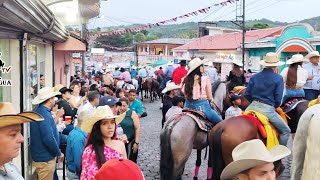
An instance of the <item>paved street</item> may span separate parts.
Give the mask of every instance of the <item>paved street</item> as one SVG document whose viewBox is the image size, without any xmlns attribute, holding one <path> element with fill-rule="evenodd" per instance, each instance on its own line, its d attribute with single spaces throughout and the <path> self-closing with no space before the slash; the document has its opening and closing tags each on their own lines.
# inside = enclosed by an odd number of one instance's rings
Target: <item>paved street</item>
<svg viewBox="0 0 320 180">
<path fill-rule="evenodd" d="M 141 139 L 140 143 L 139 152 L 138 163 L 142 170 L 145 176 L 146 180 L 160 179 L 159 171 L 160 167 L 159 168 L 160 160 L 160 141 L 161 119 L 161 110 L 159 109 L 160 105 L 160 101 L 156 101 L 150 104 L 148 100 L 144 101 L 144 105 L 147 109 L 148 116 L 141 119 L 140 124 L 141 122 Z M 192 154 L 187 163 L 184 172 L 183 179 L 190 180 L 193 178 L 196 158 L 196 152 L 197 151 L 193 150 Z M 289 170 L 291 161 L 291 157 L 282 161 L 285 163 L 286 169 L 282 175 L 278 180 L 286 180 L 290 179 L 289 176 Z M 199 179 L 202 180 L 206 179 L 206 172 L 207 164 L 205 159 L 202 164 L 199 174 Z M 291 137 L 289 144 L 291 147 Z M 202 152 L 203 156 L 204 156 L 204 151 Z"/>
</svg>

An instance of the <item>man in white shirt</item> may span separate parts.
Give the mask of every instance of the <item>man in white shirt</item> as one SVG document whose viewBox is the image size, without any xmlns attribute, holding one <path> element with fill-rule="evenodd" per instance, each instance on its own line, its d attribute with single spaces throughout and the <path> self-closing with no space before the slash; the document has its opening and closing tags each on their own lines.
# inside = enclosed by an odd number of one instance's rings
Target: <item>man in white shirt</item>
<svg viewBox="0 0 320 180">
<path fill-rule="evenodd" d="M 232 96 L 231 94 L 230 100 L 232 104 L 232 106 L 231 106 L 226 110 L 225 115 L 225 119 L 237 116 L 242 114 L 243 111 L 239 108 L 239 105 L 241 105 L 241 97 L 235 94 L 233 94 Z"/>
<path fill-rule="evenodd" d="M 218 80 L 217 70 L 215 69 L 212 62 L 208 62 L 204 64 L 205 66 L 205 74 L 210 77 L 210 80 L 212 84 Z"/>
<path fill-rule="evenodd" d="M 96 91 L 90 91 L 88 94 L 88 100 L 89 102 L 79 108 L 77 113 L 80 114 L 80 112 L 85 110 L 89 112 L 89 113 L 93 113 L 97 106 L 98 106 L 100 98 L 100 94 Z"/>
<path fill-rule="evenodd" d="M 174 96 L 172 100 L 172 102 L 173 106 L 168 110 L 165 116 L 165 121 L 167 121 L 170 117 L 171 116 L 175 114 L 181 113 L 184 105 L 185 99 L 184 97 L 180 96 Z"/>
<path fill-rule="evenodd" d="M 314 78 L 319 77 L 320 73 L 320 69 L 319 58 L 320 56 L 318 51 L 315 51 L 311 52 L 304 58 L 309 59 L 310 62 L 304 65 L 303 68 L 307 70 L 308 74 L 308 78 L 306 83 L 303 88 L 305 92 L 305 99 L 310 100 L 316 99 L 320 93 L 319 89 L 314 89 L 314 86 L 318 83 L 314 83 Z"/>
</svg>

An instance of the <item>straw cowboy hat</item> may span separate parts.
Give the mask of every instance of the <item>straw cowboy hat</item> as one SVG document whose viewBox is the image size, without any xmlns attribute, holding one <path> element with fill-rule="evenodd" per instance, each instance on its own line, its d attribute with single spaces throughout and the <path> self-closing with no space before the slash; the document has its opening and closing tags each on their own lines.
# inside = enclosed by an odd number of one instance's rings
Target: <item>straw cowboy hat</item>
<svg viewBox="0 0 320 180">
<path fill-rule="evenodd" d="M 58 95 L 62 95 L 61 94 L 60 92 L 56 92 L 52 89 L 54 88 L 49 87 L 45 87 L 43 88 L 38 91 L 38 95 L 33 99 L 32 104 L 37 105 L 35 104 L 39 104 L 49 99 Z"/>
<path fill-rule="evenodd" d="M 233 60 L 233 62 L 232 63 L 236 65 L 242 67 L 240 66 L 244 66 L 243 65 L 242 61 L 238 60 Z"/>
<path fill-rule="evenodd" d="M 320 55 L 318 51 L 311 51 L 313 52 L 309 52 L 306 56 L 306 57 L 304 58 L 309 59 L 312 57 L 316 57 L 314 56 L 319 57 L 320 57 Z"/>
<path fill-rule="evenodd" d="M 12 103 L 8 102 L 0 102 L 0 127 L 4 127 L 12 125 L 20 124 L 28 122 L 40 121 L 44 120 L 42 116 L 34 112 L 24 112 L 17 114 L 17 113 L 14 108 Z"/>
<path fill-rule="evenodd" d="M 124 113 L 118 116 L 119 115 L 114 115 L 110 107 L 108 106 L 99 106 L 94 112 L 92 116 L 86 120 L 85 119 L 82 125 L 81 124 L 81 129 L 86 132 L 91 132 L 92 130 L 92 128 L 96 122 L 97 122 L 104 119 L 115 119 L 116 124 L 122 123 L 121 122 L 124 118 L 126 113 Z"/>
<path fill-rule="evenodd" d="M 232 178 L 238 174 L 244 171 L 263 164 L 270 163 L 277 161 L 287 156 L 291 153 L 289 149 L 287 147 L 280 145 L 274 146 L 269 152 L 261 140 L 257 139 L 253 140 L 247 141 L 240 144 L 232 151 L 233 162 L 226 166 L 221 175 L 221 179 L 223 180 Z"/>
<path fill-rule="evenodd" d="M 172 90 L 179 89 L 180 87 L 180 86 L 175 84 L 174 82 L 168 81 L 165 88 L 163 89 L 162 93 L 165 93 Z"/>
<path fill-rule="evenodd" d="M 203 59 L 205 60 L 201 60 L 200 58 L 195 58 L 191 60 L 188 65 L 189 66 L 189 70 L 187 74 L 188 75 L 197 68 L 207 62 L 209 60 Z"/>
<path fill-rule="evenodd" d="M 286 64 L 290 65 L 295 63 L 304 62 L 308 62 L 308 60 L 303 57 L 304 56 L 300 54 L 296 54 L 294 55 L 288 60 L 287 60 Z"/>
<path fill-rule="evenodd" d="M 285 63 L 280 61 L 280 59 L 277 53 L 270 52 L 268 53 L 267 53 L 264 60 L 260 61 L 260 64 L 263 66 L 268 67 L 272 67 L 284 65 Z"/>
<path fill-rule="evenodd" d="M 60 84 L 59 84 L 53 87 L 53 89 L 54 92 L 59 92 L 60 89 L 64 87 L 64 85 Z"/>
</svg>

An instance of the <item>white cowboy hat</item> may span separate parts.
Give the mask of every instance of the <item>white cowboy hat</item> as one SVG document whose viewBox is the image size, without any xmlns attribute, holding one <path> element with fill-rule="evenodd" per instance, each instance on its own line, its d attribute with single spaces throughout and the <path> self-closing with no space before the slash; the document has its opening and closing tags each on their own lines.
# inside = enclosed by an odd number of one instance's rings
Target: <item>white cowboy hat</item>
<svg viewBox="0 0 320 180">
<path fill-rule="evenodd" d="M 223 171 L 220 177 L 223 180 L 232 178 L 238 174 L 244 171 L 260 165 L 277 161 L 287 156 L 291 153 L 289 149 L 287 147 L 280 145 L 274 146 L 269 152 L 266 147 L 261 140 L 257 139 L 253 140 L 247 141 L 240 144 L 232 151 L 233 162 L 226 166 Z"/>
<path fill-rule="evenodd" d="M 314 56 L 319 57 L 320 57 L 320 55 L 318 51 L 314 51 L 310 52 L 307 54 L 305 58 L 309 60 L 311 57 L 316 57 Z"/>
<path fill-rule="evenodd" d="M 187 76 L 193 71 L 200 66 L 207 62 L 207 61 L 206 59 L 202 60 L 199 58 L 195 58 L 191 60 L 188 65 L 189 67 L 189 72 L 188 70 Z"/>
<path fill-rule="evenodd" d="M 135 66 L 130 67 L 133 69 L 137 69 L 137 67 Z"/>
<path fill-rule="evenodd" d="M 206 66 L 213 67 L 213 62 L 209 61 L 203 64 Z"/>
<path fill-rule="evenodd" d="M 169 65 L 173 65 L 174 64 L 173 61 L 169 61 L 168 64 Z"/>
<path fill-rule="evenodd" d="M 242 67 L 240 66 L 244 66 L 243 65 L 242 61 L 238 60 L 233 60 L 233 62 L 232 63 L 236 65 Z"/>
<path fill-rule="evenodd" d="M 39 104 L 49 99 L 58 95 L 62 95 L 61 94 L 60 92 L 55 92 L 52 87 L 45 87 L 43 88 L 38 91 L 38 95 L 33 99 L 32 104 L 37 105 L 35 104 Z"/>
<path fill-rule="evenodd" d="M 122 114 L 118 116 L 119 115 L 114 115 L 110 107 L 106 105 L 107 106 L 101 106 L 97 107 L 97 108 L 94 112 L 92 116 L 83 122 L 81 126 L 81 129 L 86 132 L 91 132 L 92 130 L 92 128 L 96 122 L 97 122 L 104 119 L 115 119 L 115 123 L 117 124 L 121 123 L 121 122 L 124 118 L 125 117 L 125 113 Z"/>
<path fill-rule="evenodd" d="M 44 120 L 42 116 L 34 112 L 24 112 L 17 114 L 17 113 L 14 108 L 12 103 L 8 102 L 0 102 L 0 127 L 4 127 L 14 125 L 25 123 L 29 122 L 40 121 Z"/>
<path fill-rule="evenodd" d="M 179 89 L 180 87 L 180 86 L 175 84 L 174 82 L 168 81 L 165 88 L 163 89 L 162 93 L 165 93 L 172 90 Z"/>
<path fill-rule="evenodd" d="M 286 64 L 283 62 L 281 62 L 279 57 L 277 53 L 270 52 L 268 53 L 267 53 L 264 60 L 260 61 L 260 63 L 262 66 L 271 67 L 280 66 Z"/>
<path fill-rule="evenodd" d="M 308 60 L 303 57 L 304 56 L 300 54 L 296 54 L 294 55 L 288 60 L 287 60 L 286 64 L 290 65 L 296 63 L 303 62 L 307 62 Z"/>
</svg>

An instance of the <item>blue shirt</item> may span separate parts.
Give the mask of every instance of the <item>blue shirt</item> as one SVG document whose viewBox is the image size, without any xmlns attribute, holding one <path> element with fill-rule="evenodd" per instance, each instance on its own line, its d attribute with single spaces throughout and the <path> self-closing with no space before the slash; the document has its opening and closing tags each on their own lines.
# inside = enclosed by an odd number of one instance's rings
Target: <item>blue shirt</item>
<svg viewBox="0 0 320 180">
<path fill-rule="evenodd" d="M 51 160 L 57 156 L 60 156 L 61 152 L 59 148 L 59 136 L 55 122 L 51 114 L 51 110 L 43 105 L 39 105 L 34 111 L 41 115 L 44 119 L 43 121 L 39 121 L 31 123 L 30 122 L 30 127 L 31 149 L 31 156 L 33 161 L 38 162 L 46 162 L 50 160 Z"/>
<path fill-rule="evenodd" d="M 14 164 L 14 163 L 10 161 L 10 162 L 4 164 L 4 169 L 5 167 L 6 172 L 2 170 L 0 170 L 0 180 L 24 180 L 24 179 L 20 173 L 18 169 Z"/>
<path fill-rule="evenodd" d="M 145 68 L 141 68 L 138 73 L 139 76 L 143 77 L 147 77 L 147 72 Z"/>
<path fill-rule="evenodd" d="M 137 70 L 132 70 L 130 71 L 131 77 L 132 79 L 136 78 L 138 74 Z"/>
<path fill-rule="evenodd" d="M 114 72 L 113 75 L 115 77 L 116 77 L 120 76 L 121 72 L 118 70 Z"/>
<path fill-rule="evenodd" d="M 251 102 L 254 100 L 259 100 L 264 102 L 274 107 L 278 107 L 281 106 L 284 89 L 284 82 L 282 76 L 273 72 L 274 71 L 270 68 L 264 68 L 263 71 L 252 76 L 248 84 L 244 97 Z"/>
<path fill-rule="evenodd" d="M 308 77 L 313 76 L 315 76 L 320 75 L 320 71 L 319 73 L 320 68 L 320 64 L 318 64 L 318 67 L 313 65 L 310 61 L 309 63 L 306 64 L 302 67 L 307 70 L 308 74 Z M 312 80 L 307 80 L 307 81 L 303 88 L 306 89 L 312 89 Z"/>
<path fill-rule="evenodd" d="M 137 114 L 142 115 L 143 113 L 142 103 L 135 99 L 131 105 L 130 104 L 129 109 L 136 112 Z"/>
<path fill-rule="evenodd" d="M 167 66 L 167 67 L 164 73 L 165 77 L 172 77 L 172 74 L 175 68 L 171 65 Z"/>
<path fill-rule="evenodd" d="M 80 170 L 82 153 L 84 150 L 85 143 L 86 141 L 87 133 L 78 127 L 75 127 L 69 134 L 67 140 L 66 156 L 67 158 L 68 169 L 75 172 L 79 175 L 80 174 Z"/>
</svg>

